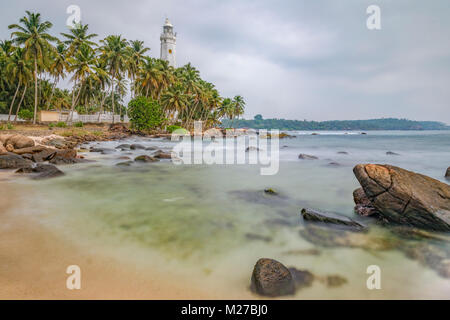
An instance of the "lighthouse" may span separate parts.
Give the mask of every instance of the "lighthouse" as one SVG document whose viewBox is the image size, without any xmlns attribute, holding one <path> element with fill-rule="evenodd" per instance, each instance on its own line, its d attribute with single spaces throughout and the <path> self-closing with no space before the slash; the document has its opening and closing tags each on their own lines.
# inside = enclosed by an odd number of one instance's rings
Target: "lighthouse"
<svg viewBox="0 0 450 320">
<path fill-rule="evenodd" d="M 173 32 L 173 26 L 167 17 L 165 23 L 163 27 L 163 31 L 160 37 L 161 45 L 160 59 L 168 61 L 170 66 L 176 68 L 176 33 Z"/>
</svg>

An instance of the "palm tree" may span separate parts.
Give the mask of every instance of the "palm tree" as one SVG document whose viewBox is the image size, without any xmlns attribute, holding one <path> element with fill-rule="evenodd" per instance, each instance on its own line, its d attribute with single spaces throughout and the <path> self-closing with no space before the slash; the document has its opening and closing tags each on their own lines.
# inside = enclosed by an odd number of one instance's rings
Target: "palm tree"
<svg viewBox="0 0 450 320">
<path fill-rule="evenodd" d="M 184 93 L 184 89 L 181 84 L 175 84 L 168 89 L 161 97 L 161 103 L 164 111 L 166 115 L 170 116 L 176 113 L 181 114 L 185 111 L 189 102 L 189 96 Z"/>
<path fill-rule="evenodd" d="M 136 91 L 136 84 L 135 80 L 138 75 L 140 67 L 143 62 L 145 53 L 151 49 L 144 47 L 144 41 L 135 40 L 130 42 L 130 46 L 127 48 L 128 52 L 127 70 L 128 76 L 132 82 L 131 85 L 131 91 L 134 97 Z"/>
<path fill-rule="evenodd" d="M 162 75 L 160 70 L 157 65 L 156 60 L 149 57 L 144 57 L 144 60 L 142 64 L 136 81 L 136 85 L 141 95 L 144 91 L 146 97 L 150 96 L 156 98 L 155 94 L 159 89 L 161 83 Z"/>
<path fill-rule="evenodd" d="M 127 48 L 128 42 L 119 35 L 110 35 L 100 42 L 104 45 L 100 48 L 101 52 L 101 56 L 100 58 L 106 62 L 107 69 L 112 79 L 111 88 L 112 110 L 113 117 L 112 122 L 114 123 L 115 106 L 114 103 L 114 94 L 115 80 L 120 77 L 122 73 L 126 70 L 128 55 Z"/>
<path fill-rule="evenodd" d="M 46 108 L 48 110 L 53 97 L 57 82 L 58 83 L 61 77 L 63 80 L 65 77 L 65 72 L 69 67 L 68 62 L 65 55 L 66 51 L 66 47 L 64 43 L 61 42 L 57 44 L 55 52 L 53 54 L 51 63 L 49 67 L 49 72 L 54 78 L 54 80 L 50 97 L 48 100 Z"/>
<path fill-rule="evenodd" d="M 27 16 L 22 17 L 20 20 L 21 25 L 19 24 L 15 24 L 9 25 L 8 29 L 16 29 L 17 31 L 12 32 L 11 37 L 14 37 L 13 41 L 19 45 L 24 45 L 25 55 L 26 59 L 32 59 L 34 63 L 34 78 L 35 92 L 34 115 L 33 121 L 34 125 L 36 122 L 38 99 L 38 88 L 37 84 L 38 72 L 38 66 L 42 66 L 46 53 L 53 48 L 50 42 L 58 40 L 46 32 L 52 27 L 52 23 L 48 21 L 41 22 L 41 18 L 39 13 L 33 13 L 26 11 Z"/>
<path fill-rule="evenodd" d="M 98 46 L 95 42 L 89 40 L 97 36 L 97 34 L 88 34 L 88 24 L 83 25 L 81 22 L 70 28 L 70 33 L 62 33 L 60 34 L 68 40 L 63 41 L 68 46 L 66 55 L 69 57 L 74 55 L 83 44 L 92 47 Z"/>
</svg>

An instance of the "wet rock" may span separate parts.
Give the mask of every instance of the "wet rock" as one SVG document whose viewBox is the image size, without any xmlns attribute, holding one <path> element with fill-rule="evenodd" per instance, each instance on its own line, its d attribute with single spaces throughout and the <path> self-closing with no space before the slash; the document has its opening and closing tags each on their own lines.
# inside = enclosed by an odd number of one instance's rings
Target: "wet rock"
<svg viewBox="0 0 450 320">
<path fill-rule="evenodd" d="M 81 158 L 66 158 L 58 156 L 55 156 L 54 158 L 49 161 L 49 163 L 56 165 L 65 165 L 82 163 L 86 163 L 95 162 L 94 160 L 90 160 Z"/>
<path fill-rule="evenodd" d="M 341 165 L 339 163 L 335 162 L 330 162 L 329 161 L 328 166 L 334 167 L 338 167 Z"/>
<path fill-rule="evenodd" d="M 159 151 L 156 151 L 153 155 L 154 158 L 161 159 L 170 159 L 172 158 L 171 153 L 164 152 L 161 150 L 157 150 Z"/>
<path fill-rule="evenodd" d="M 130 147 L 131 150 L 145 149 L 145 146 L 144 146 L 140 144 L 131 144 Z"/>
<path fill-rule="evenodd" d="M 265 190 L 264 188 L 264 193 L 267 194 L 272 195 L 276 195 L 278 194 L 274 189 L 270 188 L 266 188 Z"/>
<path fill-rule="evenodd" d="M 137 162 L 145 162 L 149 163 L 151 162 L 155 162 L 159 161 L 159 160 L 153 157 L 151 157 L 146 155 L 142 155 L 137 157 L 133 160 Z"/>
<path fill-rule="evenodd" d="M 153 146 L 149 146 L 151 147 L 146 147 L 145 150 L 151 151 L 158 150 L 158 148 Z"/>
<path fill-rule="evenodd" d="M 34 140 L 26 136 L 18 134 L 15 135 L 12 135 L 7 138 L 4 143 L 4 145 L 12 145 L 14 149 L 20 149 L 25 148 L 32 147 L 36 146 Z"/>
<path fill-rule="evenodd" d="M 323 280 L 326 286 L 332 288 L 338 287 L 343 285 L 347 283 L 348 282 L 347 279 L 341 276 L 337 275 L 326 275 Z"/>
<path fill-rule="evenodd" d="M 48 161 L 52 159 L 56 156 L 56 151 L 52 149 L 47 149 L 40 152 L 32 154 L 32 160 L 35 162 L 41 162 Z"/>
<path fill-rule="evenodd" d="M 120 162 L 115 165 L 117 166 L 131 166 L 132 163 L 133 165 L 133 161 L 127 161 L 123 162 Z"/>
<path fill-rule="evenodd" d="M 316 160 L 319 158 L 317 157 L 312 155 L 304 154 L 299 154 L 298 158 L 304 160 Z"/>
<path fill-rule="evenodd" d="M 344 151 L 338 151 L 337 153 L 339 154 L 348 155 L 348 152 Z"/>
<path fill-rule="evenodd" d="M 121 160 L 130 160 L 131 158 L 127 156 L 122 156 L 117 159 Z"/>
<path fill-rule="evenodd" d="M 5 154 L 8 152 L 5 147 L 4 147 L 2 143 L 0 143 L 0 155 Z"/>
<path fill-rule="evenodd" d="M 126 150 L 131 148 L 131 145 L 129 144 L 121 144 L 115 148 L 118 149 Z"/>
<path fill-rule="evenodd" d="M 306 240 L 312 244 L 324 247 L 338 247 L 359 248 L 367 250 L 388 250 L 396 248 L 400 244 L 393 239 L 388 239 L 381 237 L 373 236 L 369 233 L 355 232 L 345 230 L 326 227 L 311 224 L 299 231 L 300 235 Z"/>
<path fill-rule="evenodd" d="M 409 240 L 428 240 L 450 242 L 450 235 L 443 234 L 416 228 L 412 227 L 404 226 L 395 226 L 388 229 L 393 233 L 402 238 Z"/>
<path fill-rule="evenodd" d="M 306 287 L 310 287 L 312 284 L 314 280 L 314 275 L 310 272 L 307 270 L 300 270 L 293 267 L 288 268 L 289 272 L 290 272 L 295 284 L 295 288 L 298 290 Z"/>
<path fill-rule="evenodd" d="M 68 147 L 68 143 L 62 138 L 52 138 L 54 139 L 44 140 L 43 139 L 42 143 L 48 146 L 54 147 L 59 149 L 63 149 Z"/>
<path fill-rule="evenodd" d="M 263 258 L 258 260 L 254 267 L 251 279 L 251 290 L 256 293 L 263 296 L 274 297 L 289 295 L 295 294 L 295 282 L 289 270 L 281 263 L 275 260 L 266 258 Z"/>
<path fill-rule="evenodd" d="M 254 151 L 260 151 L 260 149 L 258 147 L 250 146 L 248 147 L 247 147 L 245 151 L 247 152 Z"/>
<path fill-rule="evenodd" d="M 450 179 L 450 167 L 448 167 L 446 171 L 445 176 L 446 178 Z"/>
<path fill-rule="evenodd" d="M 257 240 L 267 242 L 271 242 L 272 240 L 272 238 L 265 236 L 252 233 L 246 233 L 245 236 L 248 240 Z"/>
<path fill-rule="evenodd" d="M 107 154 L 113 153 L 117 150 L 109 148 L 105 148 L 91 147 L 90 152 L 94 152 L 98 153 Z"/>
<path fill-rule="evenodd" d="M 398 155 L 400 154 L 390 151 L 389 151 L 385 153 L 387 154 L 385 155 Z"/>
<path fill-rule="evenodd" d="M 288 227 L 297 226 L 297 221 L 292 221 L 285 219 L 278 218 L 274 218 L 272 219 L 268 219 L 264 221 L 264 225 L 265 224 L 269 226 L 283 226 Z"/>
<path fill-rule="evenodd" d="M 15 169 L 20 168 L 29 167 L 32 165 L 32 161 L 25 159 L 22 156 L 14 154 L 8 153 L 4 155 L 0 155 L 0 169 Z"/>
<path fill-rule="evenodd" d="M 317 222 L 334 224 L 339 225 L 343 225 L 352 228 L 356 230 L 365 230 L 366 227 L 359 223 L 345 216 L 334 213 L 327 212 L 323 212 L 313 209 L 307 208 L 303 208 L 301 211 L 302 216 L 305 221 Z"/>
<path fill-rule="evenodd" d="M 46 164 L 39 164 L 32 168 L 28 167 L 29 168 L 22 168 L 16 171 L 16 173 L 31 173 L 33 174 L 32 179 L 36 179 L 37 180 L 53 178 L 58 177 L 64 175 L 64 173 L 56 167 L 54 165 Z"/>
<path fill-rule="evenodd" d="M 397 167 L 388 165 L 364 164 L 358 164 L 353 170 L 356 177 L 360 183 L 373 206 L 378 211 L 381 218 L 392 223 L 413 226 L 420 228 L 441 231 L 450 231 L 450 186 L 432 178 Z"/>
<path fill-rule="evenodd" d="M 354 211 L 359 215 L 364 216 L 377 216 L 378 214 L 377 210 L 374 208 L 370 200 L 365 193 L 362 187 L 354 190 L 353 194 L 353 198 L 355 203 Z"/>
</svg>

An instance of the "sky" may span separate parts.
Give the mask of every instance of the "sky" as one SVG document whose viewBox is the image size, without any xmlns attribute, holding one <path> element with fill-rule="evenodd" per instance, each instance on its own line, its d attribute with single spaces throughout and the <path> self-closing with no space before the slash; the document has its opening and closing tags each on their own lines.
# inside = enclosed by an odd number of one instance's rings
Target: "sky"
<svg viewBox="0 0 450 320">
<path fill-rule="evenodd" d="M 9 24 L 18 22 L 27 10 L 41 13 L 42 18 L 53 22 L 52 35 L 67 31 L 66 21 L 70 15 L 66 13 L 68 5 L 80 6 L 82 23 L 89 24 L 90 31 L 99 35 L 97 40 L 111 34 L 121 34 L 128 40 L 142 39 L 150 49 L 149 55 L 160 58 L 159 38 L 165 18 L 169 17 L 177 34 L 177 65 L 181 66 L 189 62 L 199 70 L 202 78 L 215 84 L 223 97 L 242 95 L 246 102 L 245 119 L 261 113 L 264 118 L 276 118 L 318 120 L 368 119 L 386 117 L 408 118 L 414 120 L 437 120 L 450 124 L 450 7 L 447 0 L 424 1 L 420 0 L 291 0 L 131 0 L 125 1 L 107 0 L 18 0 L 12 1 L 0 0 L 0 39 L 10 39 Z M 381 30 L 369 30 L 366 25 L 368 6 L 374 4 L 380 7 Z"/>
</svg>

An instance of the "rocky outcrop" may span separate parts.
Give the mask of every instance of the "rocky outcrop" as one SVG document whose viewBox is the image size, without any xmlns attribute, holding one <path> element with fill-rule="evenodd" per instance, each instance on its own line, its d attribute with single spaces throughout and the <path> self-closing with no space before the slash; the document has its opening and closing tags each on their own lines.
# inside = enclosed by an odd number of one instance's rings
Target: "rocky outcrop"
<svg viewBox="0 0 450 320">
<path fill-rule="evenodd" d="M 171 153 L 164 152 L 161 150 L 157 150 L 159 151 L 156 151 L 153 155 L 154 158 L 161 159 L 170 159 L 172 158 Z"/>
<path fill-rule="evenodd" d="M 448 167 L 446 171 L 445 176 L 446 178 L 450 179 L 450 167 Z"/>
<path fill-rule="evenodd" d="M 373 206 L 384 220 L 395 223 L 439 231 L 450 231 L 450 186 L 432 178 L 397 167 L 389 165 L 365 164 L 360 164 L 354 167 L 353 171 Z"/>
<path fill-rule="evenodd" d="M 10 153 L 8 153 L 4 155 L 0 155 L 0 169 L 16 169 L 20 168 L 31 167 L 32 163 L 33 162 L 27 159 L 26 159 L 19 155 Z"/>
<path fill-rule="evenodd" d="M 345 226 L 357 230 L 365 230 L 366 227 L 359 223 L 345 216 L 334 213 L 326 212 L 321 212 L 317 210 L 308 208 L 304 208 L 300 211 L 302 216 L 305 221 L 316 222 L 326 223 Z"/>
<path fill-rule="evenodd" d="M 289 269 L 279 262 L 275 260 L 266 258 L 263 258 L 258 260 L 254 267 L 251 279 L 251 290 L 256 293 L 264 296 L 273 297 L 291 295 L 295 293 L 295 283 L 293 278 Z"/>
<path fill-rule="evenodd" d="M 4 145 L 0 143 L 0 155 L 5 154 L 8 152 L 4 146 L 2 146 Z"/>
<path fill-rule="evenodd" d="M 316 160 L 319 158 L 317 157 L 312 155 L 304 154 L 299 154 L 298 158 L 304 160 Z"/>
<path fill-rule="evenodd" d="M 20 149 L 25 148 L 32 147 L 36 146 L 34 140 L 29 137 L 23 135 L 17 134 L 15 135 L 11 135 L 5 139 L 4 143 L 4 146 L 10 145 L 15 149 Z"/>
<path fill-rule="evenodd" d="M 370 200 L 365 193 L 362 187 L 354 190 L 353 194 L 353 198 L 355 203 L 355 205 L 354 209 L 356 214 L 363 216 L 376 216 L 378 213 L 376 209 L 373 206 Z"/>
<path fill-rule="evenodd" d="M 130 147 L 131 150 L 145 149 L 145 146 L 144 146 L 140 144 L 131 144 Z"/>
<path fill-rule="evenodd" d="M 32 168 L 30 168 L 32 167 L 22 168 L 16 171 L 16 173 L 28 173 L 32 174 L 32 179 L 40 180 L 43 179 L 47 179 L 57 177 L 64 175 L 64 173 L 53 165 L 47 164 L 39 164 Z"/>
</svg>

